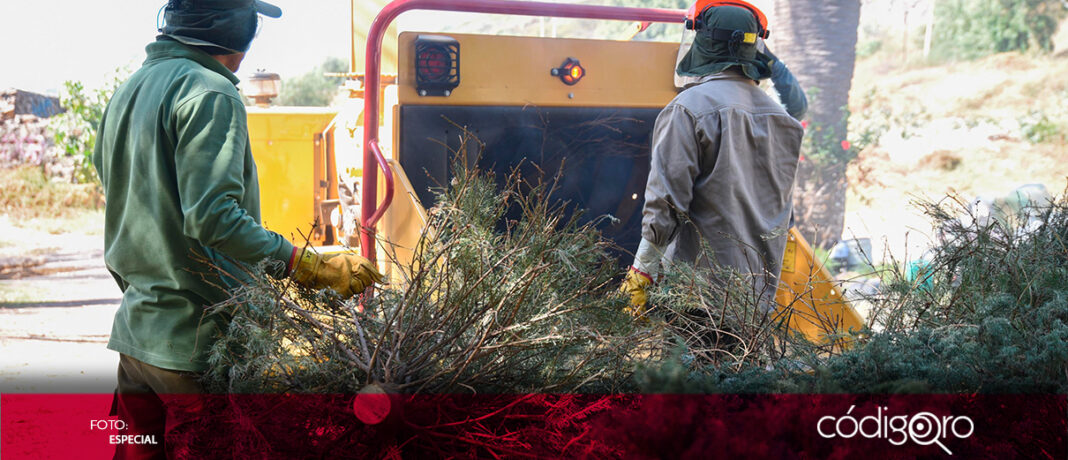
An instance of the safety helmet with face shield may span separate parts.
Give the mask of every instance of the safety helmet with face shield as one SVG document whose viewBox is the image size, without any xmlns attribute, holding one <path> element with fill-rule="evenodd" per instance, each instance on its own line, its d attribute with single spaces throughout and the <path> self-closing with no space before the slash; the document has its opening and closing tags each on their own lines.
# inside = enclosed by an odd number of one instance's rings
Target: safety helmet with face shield
<svg viewBox="0 0 1068 460">
<path fill-rule="evenodd" d="M 750 79 L 761 80 L 770 77 L 770 60 L 764 53 L 766 48 L 763 41 L 769 36 L 767 18 L 760 9 L 743 0 L 698 0 L 689 9 L 686 16 L 685 26 L 677 57 L 674 76 L 676 88 L 683 89 L 695 83 L 705 76 L 721 72 L 731 67 L 736 67 Z"/>
</svg>

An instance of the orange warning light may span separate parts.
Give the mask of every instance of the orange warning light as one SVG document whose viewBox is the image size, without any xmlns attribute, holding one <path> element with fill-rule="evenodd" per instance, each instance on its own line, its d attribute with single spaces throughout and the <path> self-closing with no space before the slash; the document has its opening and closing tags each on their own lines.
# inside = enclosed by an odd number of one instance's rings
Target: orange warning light
<svg viewBox="0 0 1068 460">
<path fill-rule="evenodd" d="M 554 76 L 558 76 L 566 85 L 574 85 L 580 81 L 585 76 L 586 72 L 577 59 L 569 57 L 565 61 L 560 67 L 551 69 L 551 74 Z"/>
</svg>

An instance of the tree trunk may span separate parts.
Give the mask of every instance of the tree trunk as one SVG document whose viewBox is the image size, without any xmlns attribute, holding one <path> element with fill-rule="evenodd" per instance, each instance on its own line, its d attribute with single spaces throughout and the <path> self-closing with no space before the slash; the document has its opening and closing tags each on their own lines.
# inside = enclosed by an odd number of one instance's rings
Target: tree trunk
<svg viewBox="0 0 1068 460">
<path fill-rule="evenodd" d="M 840 157 L 847 131 L 847 103 L 853 75 L 860 9 L 860 0 L 775 0 L 769 25 L 771 50 L 789 67 L 809 96 L 808 133 L 812 142 L 803 154 L 806 158 L 799 167 L 794 198 L 796 223 L 806 237 L 812 237 L 814 246 L 829 247 L 841 237 L 844 223 L 847 161 L 824 160 Z M 834 152 L 829 156 L 818 152 Z"/>
</svg>

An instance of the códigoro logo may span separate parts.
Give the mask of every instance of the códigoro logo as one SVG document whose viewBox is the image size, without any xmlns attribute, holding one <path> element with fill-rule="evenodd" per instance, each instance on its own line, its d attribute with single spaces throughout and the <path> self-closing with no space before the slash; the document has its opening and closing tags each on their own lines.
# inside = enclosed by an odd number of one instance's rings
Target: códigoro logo
<svg viewBox="0 0 1068 460">
<path fill-rule="evenodd" d="M 943 441 L 950 436 L 960 439 L 966 439 L 974 433 L 974 423 L 968 416 L 944 416 L 940 418 L 931 412 L 922 412 L 909 416 L 905 415 L 887 416 L 882 413 L 888 411 L 888 407 L 877 406 L 876 414 L 862 417 L 859 420 L 851 415 L 856 405 L 851 405 L 845 415 L 839 417 L 825 416 L 819 419 L 816 429 L 820 436 L 827 439 L 838 437 L 848 439 L 859 435 L 864 437 L 885 439 L 895 446 L 900 446 L 909 441 L 921 446 L 937 445 L 949 455 L 954 455 L 946 446 Z"/>
</svg>

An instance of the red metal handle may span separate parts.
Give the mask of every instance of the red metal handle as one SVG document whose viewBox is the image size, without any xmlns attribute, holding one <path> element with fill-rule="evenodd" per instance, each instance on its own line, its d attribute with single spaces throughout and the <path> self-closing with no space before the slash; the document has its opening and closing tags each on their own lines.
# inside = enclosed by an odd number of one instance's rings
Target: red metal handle
<svg viewBox="0 0 1068 460">
<path fill-rule="evenodd" d="M 386 194 L 381 203 L 376 209 L 372 216 L 363 223 L 364 227 L 373 229 L 391 203 L 394 193 L 394 181 L 392 169 L 388 162 L 383 155 L 376 139 L 368 142 L 368 150 L 372 152 L 381 170 L 386 182 Z"/>
<path fill-rule="evenodd" d="M 372 261 L 375 261 L 375 225 L 390 204 L 393 193 L 393 180 L 391 170 L 378 148 L 379 110 L 379 90 L 382 41 L 387 27 L 403 12 L 417 9 L 536 16 L 654 22 L 683 23 L 686 15 L 684 10 L 637 8 L 516 1 L 488 0 L 395 0 L 383 8 L 373 21 L 368 33 L 365 59 L 364 104 L 364 159 L 361 198 L 361 254 Z M 374 171 L 376 161 L 386 177 L 386 196 L 381 206 L 376 206 L 377 192 L 377 175 Z"/>
</svg>

